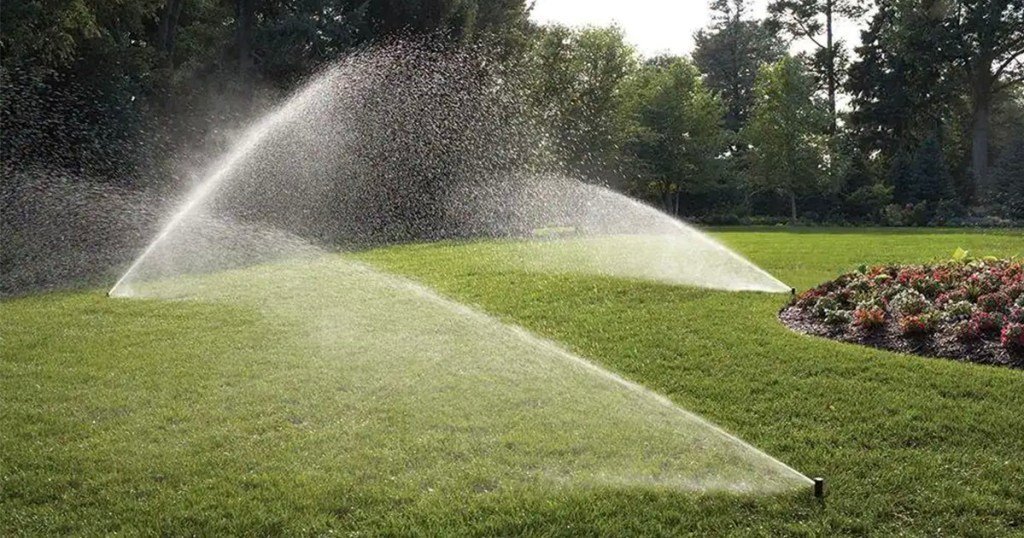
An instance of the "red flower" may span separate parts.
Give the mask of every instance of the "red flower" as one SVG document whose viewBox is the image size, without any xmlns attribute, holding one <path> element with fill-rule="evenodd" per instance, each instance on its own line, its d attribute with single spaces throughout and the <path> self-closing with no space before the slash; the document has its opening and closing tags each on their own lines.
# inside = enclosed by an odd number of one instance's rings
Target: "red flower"
<svg viewBox="0 0 1024 538">
<path fill-rule="evenodd" d="M 934 319 L 926 314 L 924 315 L 915 315 L 905 316 L 901 318 L 899 323 L 902 333 L 906 335 L 916 335 L 931 332 L 935 327 Z"/>
<path fill-rule="evenodd" d="M 979 297 L 977 303 L 979 308 L 986 312 L 1001 312 L 1006 310 L 1009 306 L 1011 302 L 1010 297 L 1004 293 L 1000 292 L 995 292 L 989 294 L 983 295 Z"/>
<path fill-rule="evenodd" d="M 1001 332 L 1001 343 L 1006 349 L 1020 350 L 1024 350 L 1024 324 L 1020 323 L 1007 323 L 1003 328 Z"/>
<path fill-rule="evenodd" d="M 855 310 L 853 315 L 854 319 L 853 324 L 857 327 L 864 329 L 870 329 L 879 327 L 883 325 L 885 320 L 885 310 L 877 306 L 875 307 L 860 307 Z"/>
<path fill-rule="evenodd" d="M 998 331 L 1002 326 L 1004 321 L 1003 314 L 980 311 L 973 314 L 971 320 L 971 324 L 978 333 L 984 333 Z"/>
</svg>

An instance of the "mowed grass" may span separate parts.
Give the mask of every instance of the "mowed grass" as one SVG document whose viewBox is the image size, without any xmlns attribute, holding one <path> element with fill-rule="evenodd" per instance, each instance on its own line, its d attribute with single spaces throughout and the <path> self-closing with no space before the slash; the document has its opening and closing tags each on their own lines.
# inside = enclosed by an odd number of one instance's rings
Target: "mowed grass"
<svg viewBox="0 0 1024 538">
<path fill-rule="evenodd" d="M 150 300 L 111 301 L 97 292 L 43 295 L 0 304 L 0 535 L 83 534 L 255 535 L 347 533 L 409 535 L 847 535 L 876 534 L 994 536 L 1020 534 L 1024 527 L 1024 372 L 888 353 L 792 334 L 774 319 L 786 298 L 779 295 L 716 292 L 616 279 L 518 272 L 503 262 L 502 244 L 413 245 L 363 253 L 361 260 L 410 277 L 445 294 L 552 339 L 702 415 L 799 470 L 829 478 L 829 501 L 819 506 L 805 492 L 783 495 L 695 494 L 637 484 L 555 488 L 538 486 L 494 487 L 484 472 L 456 482 L 468 491 L 430 496 L 419 485 L 395 487 L 375 471 L 397 463 L 385 461 L 363 473 L 353 467 L 369 460 L 352 455 L 388 441 L 386 422 L 364 439 L 337 432 L 374 406 L 353 406 L 338 366 L 295 340 L 289 323 L 272 323 L 257 309 L 229 304 Z M 804 289 L 861 263 L 926 261 L 944 257 L 959 246 L 980 254 L 1013 255 L 1024 251 L 1021 232 L 988 233 L 873 231 L 735 231 L 717 233 L 719 238 L 787 283 Z M 416 460 L 396 464 L 415 472 Z"/>
</svg>

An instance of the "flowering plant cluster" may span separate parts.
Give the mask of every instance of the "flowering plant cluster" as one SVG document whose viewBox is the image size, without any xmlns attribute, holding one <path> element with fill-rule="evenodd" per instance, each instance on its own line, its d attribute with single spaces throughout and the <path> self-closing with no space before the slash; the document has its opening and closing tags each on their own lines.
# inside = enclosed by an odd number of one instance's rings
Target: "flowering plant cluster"
<svg viewBox="0 0 1024 538">
<path fill-rule="evenodd" d="M 1016 259 L 971 259 L 961 250 L 952 260 L 930 265 L 884 265 L 865 267 L 804 292 L 795 298 L 793 306 L 828 325 L 866 333 L 887 328 L 906 337 L 928 337 L 947 338 L 962 342 L 981 340 L 991 340 L 1013 352 L 1024 352 L 1024 261 Z"/>
</svg>

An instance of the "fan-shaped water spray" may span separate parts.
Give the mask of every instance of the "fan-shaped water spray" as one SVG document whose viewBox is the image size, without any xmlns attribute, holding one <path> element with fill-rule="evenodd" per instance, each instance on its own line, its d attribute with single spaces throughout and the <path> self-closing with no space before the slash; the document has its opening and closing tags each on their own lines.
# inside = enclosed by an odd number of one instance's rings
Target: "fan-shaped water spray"
<svg viewBox="0 0 1024 538">
<path fill-rule="evenodd" d="M 609 190 L 566 178 L 509 82 L 509 75 L 485 70 L 471 53 L 433 53 L 414 46 L 395 46 L 359 53 L 330 69 L 252 127 L 192 192 L 109 293 L 118 296 L 189 297 L 242 304 L 291 326 L 297 339 L 313 342 L 352 377 L 358 399 L 370 397 L 410 429 L 386 435 L 410 443 L 394 450 L 420 454 L 418 465 L 443 469 L 432 480 L 457 472 L 445 458 L 451 444 L 462 447 L 458 457 L 503 480 L 543 480 L 654 485 L 677 489 L 777 492 L 811 484 L 808 478 L 667 400 L 553 344 L 436 295 L 422 287 L 327 254 L 322 250 L 411 240 L 502 239 L 504 262 L 523 271 L 580 272 L 734 290 L 785 291 L 782 283 L 702 233 L 654 209 Z M 306 260 L 202 276 L 196 274 L 298 256 Z M 560 231 L 553 240 L 544 230 Z"/>
<path fill-rule="evenodd" d="M 670 216 L 613 191 L 565 177 L 543 129 L 524 106 L 507 72 L 486 71 L 473 53 L 438 53 L 407 45 L 377 49 L 354 55 L 320 75 L 284 104 L 251 127 L 190 194 L 111 290 L 111 295 L 126 295 L 132 282 L 215 267 L 219 259 L 226 267 L 239 265 L 237 258 L 252 259 L 251 254 L 213 243 L 199 249 L 191 236 L 207 236 L 197 224 L 210 218 L 268 228 L 331 247 L 413 240 L 484 238 L 536 239 L 538 231 L 555 228 L 571 232 L 560 242 L 533 243 L 524 254 L 508 258 L 525 270 L 592 273 L 722 289 L 785 292 L 790 288 L 708 236 Z M 186 255 L 180 245 L 192 245 Z"/>
<path fill-rule="evenodd" d="M 804 475 L 660 395 L 600 367 L 550 341 L 441 296 L 417 284 L 334 254 L 315 259 L 277 263 L 207 275 L 180 277 L 139 284 L 136 293 L 144 297 L 201 299 L 259 311 L 267 322 L 285 329 L 293 345 L 308 350 L 310 362 L 331 364 L 345 384 L 337 405 L 348 410 L 331 428 L 352 460 L 378 460 L 387 455 L 371 472 L 387 476 L 393 487 L 452 492 L 471 480 L 484 480 L 491 488 L 609 486 L 654 487 L 682 491 L 770 494 L 810 487 L 811 481 Z M 359 445 L 358 438 L 375 438 L 374 446 Z"/>
</svg>

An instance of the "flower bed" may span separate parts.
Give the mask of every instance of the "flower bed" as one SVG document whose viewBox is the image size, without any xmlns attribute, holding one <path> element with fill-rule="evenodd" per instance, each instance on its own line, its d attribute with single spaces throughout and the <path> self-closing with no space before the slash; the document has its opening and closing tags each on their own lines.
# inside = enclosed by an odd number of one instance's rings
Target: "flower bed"
<svg viewBox="0 0 1024 538">
<path fill-rule="evenodd" d="M 1020 368 L 1024 368 L 1024 261 L 1013 259 L 971 258 L 966 251 L 958 250 L 951 260 L 930 265 L 888 265 L 865 267 L 802 293 L 780 312 L 780 319 L 789 327 L 800 332 L 897 351 Z"/>
</svg>

